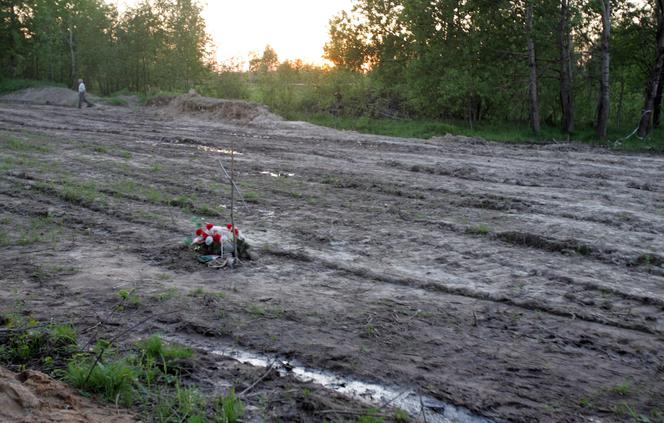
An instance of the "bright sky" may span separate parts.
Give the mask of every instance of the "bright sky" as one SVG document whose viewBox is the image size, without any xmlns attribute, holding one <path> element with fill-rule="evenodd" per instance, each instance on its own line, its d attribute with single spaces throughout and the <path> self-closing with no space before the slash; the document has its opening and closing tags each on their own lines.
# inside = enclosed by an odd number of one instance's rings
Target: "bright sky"
<svg viewBox="0 0 664 423">
<path fill-rule="evenodd" d="M 205 8 L 203 14 L 206 21 L 208 33 L 212 36 L 218 61 L 225 61 L 234 58 L 239 62 L 247 62 L 251 51 L 261 55 L 266 45 L 271 45 L 277 53 L 280 61 L 288 59 L 293 60 L 299 58 L 308 63 L 322 64 L 323 46 L 328 39 L 328 20 L 342 10 L 350 10 L 352 0 L 208 0 L 203 2 Z M 108 0 L 121 6 L 134 3 L 138 0 Z"/>
</svg>

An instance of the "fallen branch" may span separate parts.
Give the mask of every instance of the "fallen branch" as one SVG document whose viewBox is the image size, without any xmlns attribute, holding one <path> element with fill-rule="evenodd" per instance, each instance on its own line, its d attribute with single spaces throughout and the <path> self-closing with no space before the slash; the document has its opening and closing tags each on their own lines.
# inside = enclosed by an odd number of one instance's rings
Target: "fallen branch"
<svg viewBox="0 0 664 423">
<path fill-rule="evenodd" d="M 238 394 L 238 397 L 241 397 L 245 395 L 259 383 L 263 380 L 272 372 L 273 368 L 274 365 L 276 361 L 273 361 L 268 367 L 267 371 L 260 377 L 255 381 L 248 387 Z"/>
</svg>

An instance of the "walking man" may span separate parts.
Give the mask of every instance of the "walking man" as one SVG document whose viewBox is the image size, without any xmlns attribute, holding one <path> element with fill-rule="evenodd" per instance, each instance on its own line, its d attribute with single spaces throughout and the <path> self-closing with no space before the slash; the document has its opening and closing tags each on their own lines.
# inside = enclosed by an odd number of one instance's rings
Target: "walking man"
<svg viewBox="0 0 664 423">
<path fill-rule="evenodd" d="M 79 110 L 81 107 L 83 102 L 85 102 L 87 106 L 87 107 L 91 107 L 95 105 L 91 103 L 86 99 L 85 93 L 86 95 L 86 87 L 82 79 L 79 79 L 78 94 L 79 95 L 78 106 Z"/>
</svg>

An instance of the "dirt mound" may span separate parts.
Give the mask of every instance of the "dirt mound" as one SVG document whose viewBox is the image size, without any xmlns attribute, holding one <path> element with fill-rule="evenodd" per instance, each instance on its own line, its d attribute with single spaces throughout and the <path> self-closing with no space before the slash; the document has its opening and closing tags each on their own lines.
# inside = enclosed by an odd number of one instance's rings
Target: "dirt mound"
<svg viewBox="0 0 664 423">
<path fill-rule="evenodd" d="M 265 106 L 255 103 L 239 100 L 229 100 L 213 98 L 201 96 L 195 93 L 190 93 L 176 97 L 156 97 L 148 101 L 146 105 L 152 107 L 159 108 L 164 113 L 170 115 L 176 116 L 186 115 L 207 120 L 221 120 L 264 126 L 281 121 L 282 118 L 270 112 Z"/>
<path fill-rule="evenodd" d="M 0 366 L 0 421 L 7 422 L 42 422 L 46 423 L 59 422 L 79 422 L 83 423 L 90 422 L 135 422 L 140 421 L 124 411 L 118 411 L 110 407 L 104 407 L 96 404 L 92 401 L 75 394 L 70 388 L 40 372 L 30 370 L 16 374 Z"/>
<path fill-rule="evenodd" d="M 57 87 L 46 87 L 42 88 L 30 88 L 10 93 L 0 97 L 0 99 L 30 103 L 55 105 L 71 107 L 76 107 L 78 104 L 78 95 L 76 91 L 65 88 Z M 99 101 L 97 97 L 87 94 L 88 101 L 94 102 Z"/>
</svg>

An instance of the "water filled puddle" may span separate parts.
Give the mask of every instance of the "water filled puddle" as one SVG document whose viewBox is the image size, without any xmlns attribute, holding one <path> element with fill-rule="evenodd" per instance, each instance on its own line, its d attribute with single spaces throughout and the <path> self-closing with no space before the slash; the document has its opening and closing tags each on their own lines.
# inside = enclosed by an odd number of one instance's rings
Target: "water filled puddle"
<svg viewBox="0 0 664 423">
<path fill-rule="evenodd" d="M 216 153 L 219 153 L 227 155 L 241 155 L 244 153 L 240 153 L 240 152 L 227 149 L 213 147 L 207 146 L 202 146 L 200 145 L 196 148 L 200 151 Z"/>
<path fill-rule="evenodd" d="M 232 347 L 213 350 L 212 354 L 232 358 L 242 363 L 248 364 L 259 367 L 266 367 L 271 366 L 281 375 L 291 374 L 300 381 L 316 383 L 343 395 L 377 407 L 393 407 L 402 409 L 414 417 L 421 416 L 422 412 L 426 412 L 426 421 L 433 423 L 490 423 L 491 421 L 483 417 L 475 415 L 465 408 L 446 403 L 430 397 L 420 395 L 411 389 L 383 386 L 342 377 L 326 371 L 304 367 L 295 362 L 281 359 L 276 356 L 271 356 L 247 351 Z"/>
<path fill-rule="evenodd" d="M 296 175 L 293 173 L 277 172 L 263 171 L 259 173 L 263 175 L 268 175 L 275 178 L 280 177 L 292 177 Z"/>
</svg>

